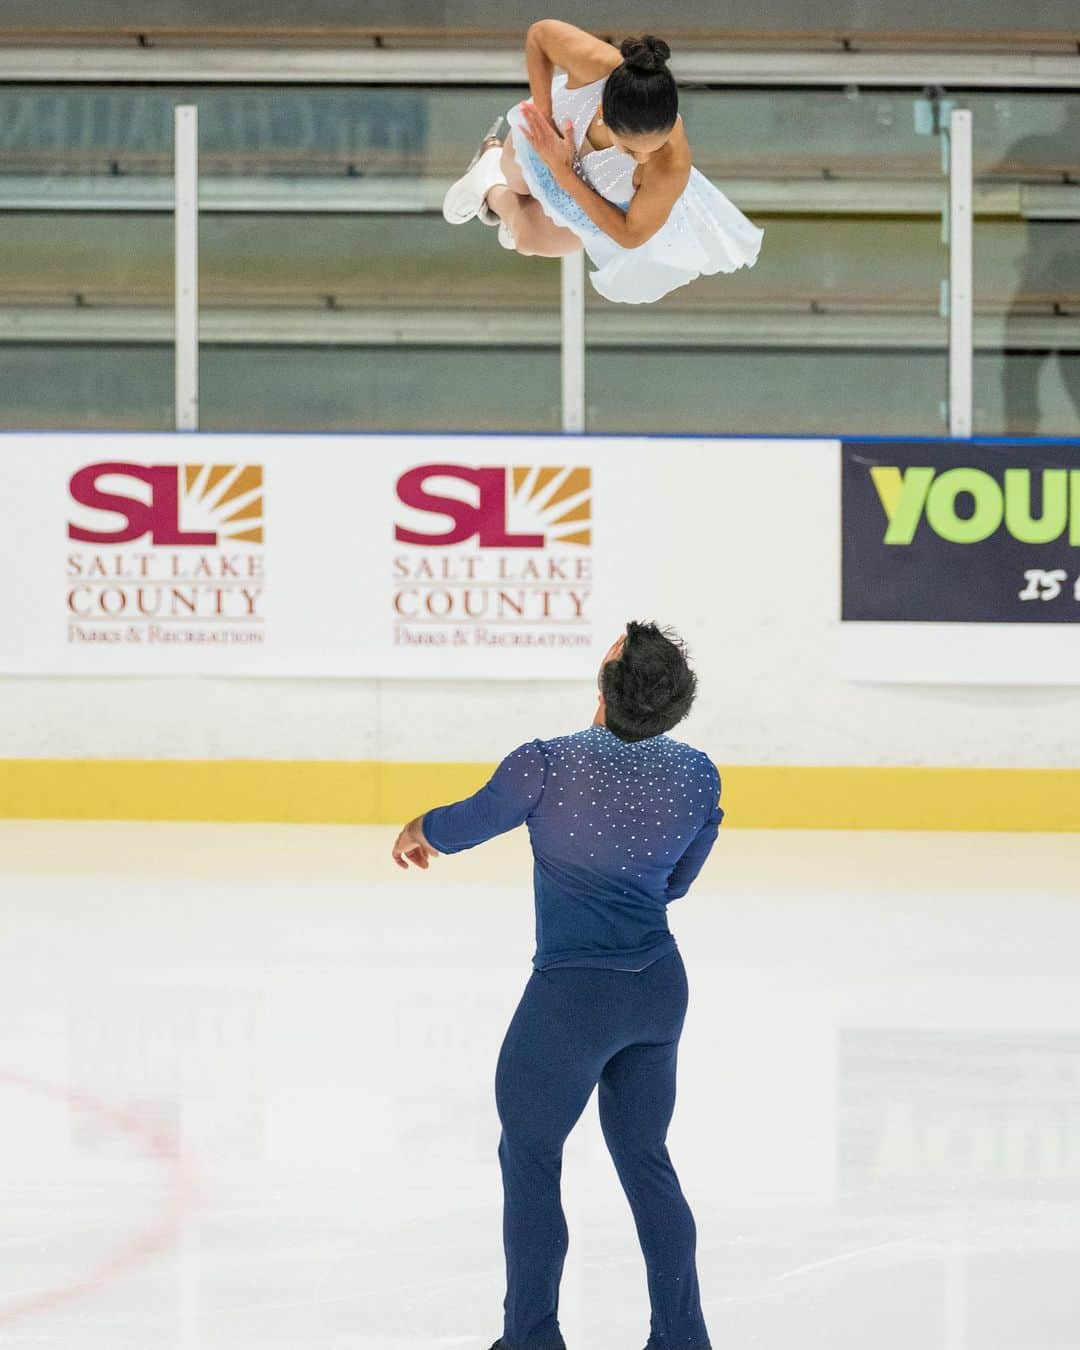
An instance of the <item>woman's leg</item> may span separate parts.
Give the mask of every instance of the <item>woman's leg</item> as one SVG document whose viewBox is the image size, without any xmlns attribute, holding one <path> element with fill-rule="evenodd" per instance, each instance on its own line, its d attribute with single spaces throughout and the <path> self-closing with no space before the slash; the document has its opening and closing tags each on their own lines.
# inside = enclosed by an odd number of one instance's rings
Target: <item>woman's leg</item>
<svg viewBox="0 0 1080 1350">
<path fill-rule="evenodd" d="M 523 174 L 517 161 L 512 133 L 508 133 L 504 141 L 500 163 L 500 168 L 508 186 L 515 192 L 524 197 L 531 194 Z"/>
<path fill-rule="evenodd" d="M 650 1032 L 672 1036 L 668 1040 L 627 1045 L 606 1063 L 599 1082 L 598 1099 L 602 1131 L 632 1211 L 646 1266 L 651 1312 L 651 1328 L 648 1346 L 664 1350 L 699 1350 L 710 1345 L 702 1313 L 696 1265 L 696 1226 L 664 1143 L 674 1107 L 678 1042 L 685 1005 L 685 972 L 677 952 L 642 972 L 656 987 L 648 991 L 656 1000 L 657 1020 Z"/>
<path fill-rule="evenodd" d="M 507 184 L 493 186 L 486 195 L 487 203 L 508 226 L 513 233 L 516 251 L 526 256 L 560 257 L 581 250 L 581 239 L 570 229 L 556 225 L 532 197 L 515 155 L 512 134 L 508 134 L 504 142 L 500 165 Z"/>
<path fill-rule="evenodd" d="M 486 199 L 489 205 L 507 224 L 514 236 L 515 250 L 525 256 L 562 257 L 582 249 L 581 239 L 573 230 L 556 225 L 545 213 L 539 202 L 530 196 L 521 196 L 508 186 L 497 185 L 488 191 Z"/>
</svg>

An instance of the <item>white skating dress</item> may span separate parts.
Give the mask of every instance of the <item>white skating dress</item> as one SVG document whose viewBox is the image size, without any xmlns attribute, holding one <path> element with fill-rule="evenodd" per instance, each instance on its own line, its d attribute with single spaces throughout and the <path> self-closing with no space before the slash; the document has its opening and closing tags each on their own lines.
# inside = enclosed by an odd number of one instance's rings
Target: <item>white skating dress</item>
<svg viewBox="0 0 1080 1350">
<path fill-rule="evenodd" d="M 575 200 L 559 186 L 524 134 L 525 123 L 517 104 L 507 113 L 516 158 L 531 192 L 551 220 L 576 232 L 597 270 L 589 273 L 592 286 L 609 300 L 627 303 L 651 302 L 706 273 L 731 272 L 756 262 L 765 229 L 753 224 L 713 183 L 695 168 L 691 168 L 689 182 L 661 228 L 641 246 L 627 250 L 602 231 Z M 552 79 L 553 121 L 562 129 L 567 120 L 572 121 L 581 177 L 602 196 L 626 212 L 634 194 L 633 177 L 637 161 L 614 147 L 592 151 L 583 138 L 601 102 L 606 77 L 576 89 L 566 89 L 567 75 L 561 72 Z"/>
</svg>

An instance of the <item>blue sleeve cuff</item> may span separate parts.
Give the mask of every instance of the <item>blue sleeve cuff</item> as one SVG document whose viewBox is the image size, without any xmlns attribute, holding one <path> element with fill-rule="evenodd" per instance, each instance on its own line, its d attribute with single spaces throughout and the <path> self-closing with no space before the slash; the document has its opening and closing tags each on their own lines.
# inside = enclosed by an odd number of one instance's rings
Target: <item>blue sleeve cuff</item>
<svg viewBox="0 0 1080 1350">
<path fill-rule="evenodd" d="M 420 821 L 422 833 L 429 844 L 441 854 L 447 854 L 458 851 L 452 848 L 445 847 L 438 839 L 429 822 L 432 816 L 440 808 L 436 807 L 430 809 L 423 814 Z"/>
</svg>

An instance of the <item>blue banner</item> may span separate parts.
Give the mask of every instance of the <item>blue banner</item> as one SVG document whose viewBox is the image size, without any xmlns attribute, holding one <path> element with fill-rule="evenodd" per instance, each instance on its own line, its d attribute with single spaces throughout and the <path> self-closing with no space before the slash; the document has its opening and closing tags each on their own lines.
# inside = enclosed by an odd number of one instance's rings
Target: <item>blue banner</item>
<svg viewBox="0 0 1080 1350">
<path fill-rule="evenodd" d="M 845 439 L 842 444 L 842 616 L 845 621 L 983 623 L 1075 623 L 1080 621 L 1080 441 L 893 441 Z"/>
</svg>

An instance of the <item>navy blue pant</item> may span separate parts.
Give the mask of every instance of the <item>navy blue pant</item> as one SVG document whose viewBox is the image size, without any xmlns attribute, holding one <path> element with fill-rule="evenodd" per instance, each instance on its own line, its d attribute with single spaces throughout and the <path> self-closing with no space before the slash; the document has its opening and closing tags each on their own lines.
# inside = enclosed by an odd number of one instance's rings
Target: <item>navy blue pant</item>
<svg viewBox="0 0 1080 1350">
<path fill-rule="evenodd" d="M 558 968 L 531 974 L 503 1041 L 496 1071 L 496 1098 L 502 1129 L 498 1152 L 504 1185 L 503 1233 L 507 1276 L 503 1338 L 504 1350 L 564 1350 L 557 1315 L 560 1278 L 568 1245 L 568 1229 L 559 1197 L 563 1144 L 597 1086 L 602 1131 L 631 1208 L 645 1261 L 651 1309 L 650 1350 L 707 1350 L 709 1342 L 702 1314 L 695 1260 L 696 1227 L 664 1144 L 675 1101 L 677 1047 L 687 1008 L 688 986 L 682 957 L 676 949 L 639 972 L 581 968 Z"/>
</svg>

